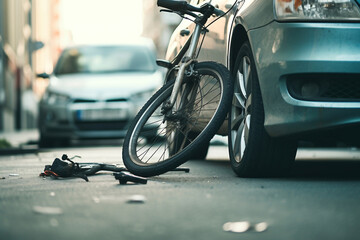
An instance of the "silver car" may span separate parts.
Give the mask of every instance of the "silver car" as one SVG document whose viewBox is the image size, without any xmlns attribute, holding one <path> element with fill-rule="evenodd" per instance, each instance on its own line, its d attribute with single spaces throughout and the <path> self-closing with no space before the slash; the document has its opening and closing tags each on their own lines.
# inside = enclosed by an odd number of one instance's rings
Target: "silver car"
<svg viewBox="0 0 360 240">
<path fill-rule="evenodd" d="M 360 122 L 360 0 L 211 0 L 213 4 L 229 14 L 210 25 L 199 58 L 220 62 L 227 66 L 232 73 L 235 82 L 234 87 L 233 101 L 228 120 L 228 131 L 218 133 L 229 136 L 229 152 L 233 170 L 240 176 L 264 176 L 285 173 L 295 159 L 297 144 L 301 139 L 319 143 L 333 143 L 341 141 L 345 144 L 359 146 Z M 193 26 L 192 22 L 187 20 L 181 23 L 172 36 L 167 53 L 167 58 L 171 60 L 190 36 Z M 192 4 L 202 4 L 203 0 L 195 0 Z"/>
<path fill-rule="evenodd" d="M 56 142 L 60 143 L 67 142 L 71 139 L 98 138 L 123 138 L 127 132 L 127 127 L 138 111 L 146 101 L 162 84 L 162 74 L 156 65 L 156 55 L 153 42 L 145 40 L 141 40 L 117 45 L 89 45 L 69 47 L 63 51 L 55 67 L 53 75 L 39 74 L 40 77 L 50 77 L 49 85 L 39 105 L 39 121 L 40 145 L 49 146 Z M 152 130 L 148 137 L 157 133 Z"/>
</svg>

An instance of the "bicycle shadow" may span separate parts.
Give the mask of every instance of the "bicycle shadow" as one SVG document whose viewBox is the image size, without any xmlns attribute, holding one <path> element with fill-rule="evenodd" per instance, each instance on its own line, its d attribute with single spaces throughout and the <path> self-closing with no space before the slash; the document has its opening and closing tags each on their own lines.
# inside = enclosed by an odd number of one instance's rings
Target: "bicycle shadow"
<svg viewBox="0 0 360 240">
<path fill-rule="evenodd" d="M 280 176 L 272 176 L 262 177 L 260 178 L 280 179 L 287 180 L 285 179 L 318 180 L 360 180 L 360 160 L 328 160 L 324 159 L 320 160 L 314 160 L 296 160 L 291 168 L 288 172 L 284 173 Z M 226 161 L 220 161 L 213 160 L 209 161 L 206 161 L 207 164 L 213 166 L 219 171 L 219 169 L 223 169 L 222 175 L 229 174 L 225 170 L 230 167 L 230 163 Z"/>
</svg>

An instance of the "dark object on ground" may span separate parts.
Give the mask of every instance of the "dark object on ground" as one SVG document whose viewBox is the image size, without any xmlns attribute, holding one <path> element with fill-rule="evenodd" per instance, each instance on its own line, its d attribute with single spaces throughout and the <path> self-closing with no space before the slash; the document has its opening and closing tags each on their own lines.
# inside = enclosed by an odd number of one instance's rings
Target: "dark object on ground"
<svg viewBox="0 0 360 240">
<path fill-rule="evenodd" d="M 182 171 L 186 173 L 189 173 L 190 171 L 190 169 L 189 168 L 185 168 L 180 167 L 176 168 L 170 171 Z"/>
<path fill-rule="evenodd" d="M 148 179 L 134 175 L 128 172 L 120 172 L 118 173 L 114 173 L 115 179 L 119 180 L 119 182 L 122 186 L 123 185 L 127 184 L 127 182 L 139 183 L 140 184 L 146 184 Z"/>
<path fill-rule="evenodd" d="M 119 180 L 119 182 L 122 186 L 123 185 L 127 184 L 127 182 L 131 182 L 135 183 L 146 184 L 148 179 L 134 175 L 126 171 L 124 172 L 114 173 L 115 179 Z M 179 167 L 172 170 L 170 171 L 182 171 L 187 173 L 191 172 L 189 168 L 181 168 Z"/>
<path fill-rule="evenodd" d="M 66 154 L 62 154 L 62 161 L 57 157 L 51 165 L 46 165 L 43 173 L 40 174 L 40 176 L 44 176 L 63 177 L 63 178 L 70 177 L 79 177 L 85 180 L 85 181 L 89 181 L 87 176 L 93 175 L 99 171 L 103 170 L 106 171 L 119 172 L 124 171 L 127 169 L 122 167 L 118 167 L 115 165 L 106 164 L 102 163 L 79 163 L 73 162 Z M 72 159 L 76 157 L 75 155 Z"/>
</svg>

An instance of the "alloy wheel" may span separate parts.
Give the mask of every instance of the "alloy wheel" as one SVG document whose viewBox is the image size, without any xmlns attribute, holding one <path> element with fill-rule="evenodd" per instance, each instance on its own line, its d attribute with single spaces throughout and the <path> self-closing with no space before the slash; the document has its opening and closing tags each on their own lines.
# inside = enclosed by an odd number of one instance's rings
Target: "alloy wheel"
<svg viewBox="0 0 360 240">
<path fill-rule="evenodd" d="M 245 151 L 248 141 L 250 128 L 251 116 L 250 107 L 251 109 L 251 97 L 252 99 L 251 90 L 251 62 L 249 56 L 243 56 L 237 72 L 234 87 L 234 93 L 231 112 L 231 141 L 234 157 L 236 162 L 240 162 L 244 155 Z"/>
</svg>

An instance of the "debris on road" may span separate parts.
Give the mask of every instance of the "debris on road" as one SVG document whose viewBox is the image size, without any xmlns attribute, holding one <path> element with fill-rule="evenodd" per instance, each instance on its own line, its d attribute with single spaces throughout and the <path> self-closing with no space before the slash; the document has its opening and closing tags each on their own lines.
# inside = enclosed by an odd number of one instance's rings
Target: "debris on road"
<svg viewBox="0 0 360 240">
<path fill-rule="evenodd" d="M 10 177 L 17 177 L 21 175 L 14 173 L 9 174 Z"/>
<path fill-rule="evenodd" d="M 176 172 L 174 171 L 181 171 L 187 173 L 191 172 L 190 171 L 190 169 L 188 168 L 187 168 L 180 167 L 176 168 L 170 171 Z"/>
<path fill-rule="evenodd" d="M 239 222 L 228 222 L 223 225 L 223 229 L 224 231 L 229 232 L 242 233 L 248 231 L 250 228 L 251 227 L 250 222 L 246 221 L 243 221 Z"/>
<path fill-rule="evenodd" d="M 223 225 L 223 230 L 227 232 L 242 233 L 247 232 L 251 230 L 253 230 L 257 232 L 263 232 L 267 230 L 268 226 L 269 225 L 265 222 L 263 222 L 257 223 L 252 225 L 249 221 L 241 221 L 239 222 L 228 222 Z"/>
<path fill-rule="evenodd" d="M 135 183 L 146 184 L 147 183 L 147 179 L 129 173 L 127 169 L 123 167 L 119 167 L 115 165 L 110 164 L 98 163 L 78 163 L 71 160 L 73 159 L 82 157 L 77 155 L 71 158 L 70 158 L 64 153 L 61 158 L 62 159 L 57 158 L 53 161 L 52 165 L 45 165 L 44 171 L 38 175 L 44 179 L 48 176 L 50 176 L 56 179 L 58 178 L 77 177 L 81 178 L 88 182 L 89 181 L 88 176 L 94 175 L 100 171 L 108 171 L 115 172 L 114 175 L 121 185 L 127 184 L 127 182 L 131 182 Z M 190 172 L 190 168 L 176 168 L 171 171 L 180 171 L 188 173 Z"/>
<path fill-rule="evenodd" d="M 145 203 L 146 199 L 146 197 L 142 195 L 132 195 L 132 196 L 128 198 L 127 203 Z"/>
<path fill-rule="evenodd" d="M 62 155 L 62 160 L 58 159 L 60 158 L 55 158 L 55 159 L 52 164 L 53 165 L 45 165 L 44 173 L 40 173 L 40 176 L 44 177 L 47 176 L 51 176 L 56 178 L 61 177 L 79 177 L 87 181 L 88 181 L 88 179 L 86 175 L 82 173 L 81 172 L 79 164 L 74 162 L 70 159 L 69 160 L 68 156 L 65 154 Z M 65 161 L 69 161 L 71 163 L 69 163 Z"/>
<path fill-rule="evenodd" d="M 141 184 L 147 184 L 147 179 L 145 178 L 134 175 L 128 172 L 121 172 L 117 173 L 114 173 L 115 179 L 119 180 L 119 182 L 122 186 L 123 185 L 127 184 L 127 182 L 131 182 Z"/>
<path fill-rule="evenodd" d="M 62 209 L 57 207 L 50 207 L 38 206 L 34 206 L 33 209 L 34 212 L 39 214 L 50 215 L 59 215 L 63 213 Z"/>
<path fill-rule="evenodd" d="M 102 203 L 119 203 L 125 201 L 123 197 L 119 197 L 118 195 L 106 195 L 102 194 L 98 196 L 92 196 L 92 198 L 93 202 L 97 204 Z"/>
<path fill-rule="evenodd" d="M 118 167 L 115 165 L 100 163 L 78 163 L 71 160 L 75 158 L 81 156 L 75 156 L 70 158 L 64 153 L 61 160 L 57 158 L 53 161 L 52 165 L 45 165 L 44 172 L 40 173 L 40 176 L 44 177 L 49 176 L 56 178 L 63 177 L 61 178 L 72 177 L 78 177 L 83 179 L 88 182 L 89 181 L 87 176 L 95 175 L 98 171 L 106 171 L 119 172 L 124 171 L 127 169 L 122 167 Z"/>
<path fill-rule="evenodd" d="M 254 228 L 256 232 L 263 232 L 267 230 L 268 226 L 269 225 L 265 222 L 263 222 L 255 224 Z"/>
</svg>

